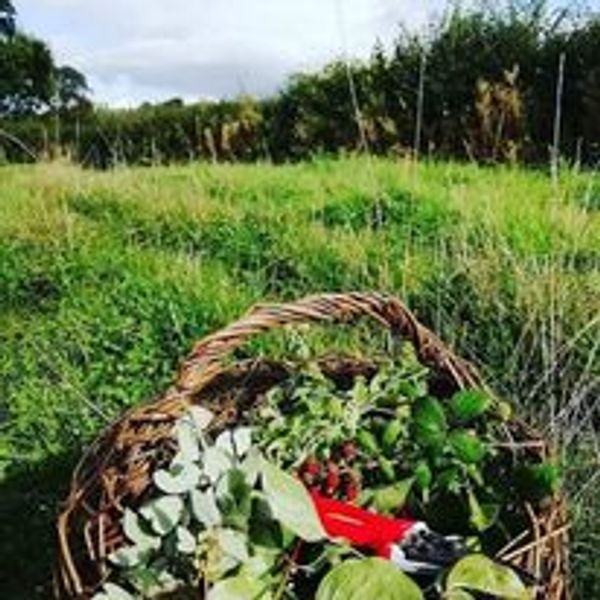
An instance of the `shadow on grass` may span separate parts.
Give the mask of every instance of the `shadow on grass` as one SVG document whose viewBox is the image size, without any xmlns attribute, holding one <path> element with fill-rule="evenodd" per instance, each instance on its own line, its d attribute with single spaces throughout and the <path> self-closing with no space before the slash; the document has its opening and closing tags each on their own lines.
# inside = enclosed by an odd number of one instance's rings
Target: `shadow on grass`
<svg viewBox="0 0 600 600">
<path fill-rule="evenodd" d="M 54 564 L 56 544 L 54 523 L 59 504 L 66 496 L 70 476 L 79 454 L 69 453 L 48 460 L 38 465 L 11 469 L 0 482 L 0 598 L 14 600 L 28 600 L 52 598 L 52 572 Z"/>
</svg>

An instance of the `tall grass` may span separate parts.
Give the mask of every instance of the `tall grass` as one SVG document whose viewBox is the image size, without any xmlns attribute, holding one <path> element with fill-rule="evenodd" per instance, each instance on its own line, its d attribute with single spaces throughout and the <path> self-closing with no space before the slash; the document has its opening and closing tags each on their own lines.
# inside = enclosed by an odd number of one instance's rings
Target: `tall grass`
<svg viewBox="0 0 600 600">
<path fill-rule="evenodd" d="M 493 169 L 447 163 L 413 163 L 349 158 L 340 161 L 320 160 L 291 166 L 203 165 L 94 172 L 63 164 L 0 168 L 0 561 L 3 573 L 0 598 L 45 597 L 52 554 L 52 517 L 78 451 L 98 430 L 128 406 L 152 397 L 167 385 L 177 364 L 196 339 L 237 316 L 255 301 L 286 299 L 321 290 L 377 289 L 403 296 L 421 319 L 482 370 L 498 393 L 514 400 L 521 412 L 560 444 L 573 519 L 573 569 L 578 598 L 600 597 L 600 510 L 596 503 L 600 488 L 600 446 L 597 441 L 600 327 L 600 179 L 593 173 L 565 172 L 557 190 L 543 173 L 510 168 Z"/>
</svg>

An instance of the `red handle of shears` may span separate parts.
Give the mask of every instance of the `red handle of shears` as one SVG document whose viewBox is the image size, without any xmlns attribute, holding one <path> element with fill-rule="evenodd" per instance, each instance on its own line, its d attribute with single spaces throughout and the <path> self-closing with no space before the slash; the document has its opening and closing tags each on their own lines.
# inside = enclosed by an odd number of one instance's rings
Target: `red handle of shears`
<svg viewBox="0 0 600 600">
<path fill-rule="evenodd" d="M 329 537 L 334 538 L 342 538 L 354 546 L 370 549 L 382 557 L 389 558 L 392 544 L 401 542 L 417 522 L 409 519 L 397 519 L 381 515 L 345 502 L 324 497 L 316 493 L 312 493 L 311 495 L 322 524 Z"/>
</svg>

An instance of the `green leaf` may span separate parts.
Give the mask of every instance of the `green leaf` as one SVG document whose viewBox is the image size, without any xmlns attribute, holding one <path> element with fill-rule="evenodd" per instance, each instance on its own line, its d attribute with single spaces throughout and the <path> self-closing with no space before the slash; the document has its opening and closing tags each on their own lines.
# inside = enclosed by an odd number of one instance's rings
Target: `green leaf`
<svg viewBox="0 0 600 600">
<path fill-rule="evenodd" d="M 265 584 L 258 579 L 246 573 L 222 580 L 212 587 L 208 593 L 207 600 L 271 600 L 272 596 L 269 590 L 265 590 Z"/>
<path fill-rule="evenodd" d="M 388 482 L 392 482 L 396 480 L 396 475 L 393 462 L 384 456 L 380 454 L 377 460 L 378 466 L 384 478 Z"/>
<path fill-rule="evenodd" d="M 315 542 L 327 537 L 309 494 L 301 482 L 267 461 L 263 459 L 261 463 L 262 483 L 266 499 L 276 519 L 305 541 Z"/>
<path fill-rule="evenodd" d="M 430 468 L 427 462 L 423 460 L 418 463 L 415 468 L 414 473 L 414 478 L 417 484 L 419 489 L 422 491 L 428 490 L 431 484 L 433 476 Z"/>
<path fill-rule="evenodd" d="M 516 474 L 518 488 L 522 496 L 533 501 L 538 502 L 549 496 L 554 495 L 558 490 L 560 486 L 560 470 L 557 465 L 547 462 L 543 462 L 538 464 L 528 465 L 520 468 Z"/>
<path fill-rule="evenodd" d="M 450 408 L 454 417 L 460 422 L 467 423 L 484 414 L 492 406 L 492 401 L 488 394 L 481 390 L 475 389 L 467 389 L 459 392 L 454 395 L 450 401 Z"/>
<path fill-rule="evenodd" d="M 413 411 L 413 428 L 415 439 L 421 446 L 428 447 L 437 447 L 442 445 L 446 437 L 447 425 L 446 417 L 442 405 L 437 399 L 427 396 L 416 401 Z"/>
<path fill-rule="evenodd" d="M 465 590 L 458 588 L 446 591 L 443 596 L 443 600 L 476 600 L 474 596 Z"/>
<path fill-rule="evenodd" d="M 455 466 L 451 466 L 440 472 L 436 479 L 436 483 L 441 489 L 456 493 L 460 490 L 462 480 L 461 475 L 461 471 Z"/>
<path fill-rule="evenodd" d="M 375 437 L 371 432 L 365 429 L 361 429 L 357 434 L 356 438 L 359 445 L 367 454 L 372 455 L 378 455 L 380 451 L 379 446 Z"/>
<path fill-rule="evenodd" d="M 372 505 L 379 513 L 393 513 L 403 507 L 414 482 L 414 478 L 410 477 L 394 484 L 383 488 L 375 489 L 372 496 Z"/>
<path fill-rule="evenodd" d="M 378 558 L 370 558 L 361 560 L 351 559 L 343 562 L 329 571 L 319 586 L 315 600 L 365 600 L 369 599 L 384 600 L 423 600 L 423 595 L 417 584 L 389 561 Z"/>
<path fill-rule="evenodd" d="M 194 488 L 198 484 L 201 474 L 199 469 L 193 462 L 183 463 L 178 462 L 172 465 L 168 471 L 164 469 L 160 469 L 154 472 L 153 476 L 153 480 L 156 486 L 162 491 L 168 494 L 182 494 L 187 492 Z"/>
<path fill-rule="evenodd" d="M 221 514 L 218 507 L 212 490 L 208 490 L 204 492 L 194 489 L 191 493 L 191 500 L 192 512 L 195 518 L 207 528 L 220 525 L 222 521 Z"/>
<path fill-rule="evenodd" d="M 280 523 L 274 519 L 268 503 L 262 497 L 254 497 L 252 503 L 251 517 L 249 520 L 249 535 L 253 545 L 258 546 L 266 547 L 270 549 L 279 549 L 283 547 L 283 533 Z"/>
<path fill-rule="evenodd" d="M 232 469 L 227 475 L 229 495 L 235 505 L 236 510 L 244 515 L 249 516 L 251 504 L 251 496 L 252 490 L 248 484 L 244 473 L 238 469 Z"/>
<path fill-rule="evenodd" d="M 162 536 L 167 534 L 174 529 L 179 522 L 183 514 L 184 506 L 182 499 L 178 496 L 174 495 L 169 495 L 151 501 L 144 506 L 140 511 L 143 517 L 150 522 L 155 532 Z"/>
<path fill-rule="evenodd" d="M 397 441 L 403 429 L 404 425 L 399 419 L 394 419 L 389 422 L 384 431 L 382 438 L 382 447 L 385 452 L 390 452 L 394 450 Z"/>
<path fill-rule="evenodd" d="M 501 420 L 505 422 L 509 421 L 512 417 L 513 413 L 512 405 L 508 402 L 500 400 L 496 401 L 495 412 Z"/>
<path fill-rule="evenodd" d="M 468 490 L 468 501 L 470 513 L 470 522 L 480 532 L 484 531 L 493 525 L 497 520 L 500 510 L 500 506 L 496 504 L 486 503 L 480 503 L 472 490 Z"/>
<path fill-rule="evenodd" d="M 447 586 L 449 590 L 465 588 L 507 600 L 526 600 L 531 597 L 524 584 L 512 569 L 495 563 L 484 555 L 476 554 L 461 559 L 451 570 L 447 579 Z"/>
<path fill-rule="evenodd" d="M 451 433 L 448 440 L 449 444 L 459 460 L 467 464 L 480 462 L 487 455 L 487 447 L 474 433 L 464 430 L 456 430 Z"/>
<path fill-rule="evenodd" d="M 359 406 L 363 406 L 368 403 L 369 399 L 369 388 L 367 387 L 365 378 L 361 376 L 358 376 L 355 381 L 351 394 L 352 396 L 352 400 Z"/>
</svg>

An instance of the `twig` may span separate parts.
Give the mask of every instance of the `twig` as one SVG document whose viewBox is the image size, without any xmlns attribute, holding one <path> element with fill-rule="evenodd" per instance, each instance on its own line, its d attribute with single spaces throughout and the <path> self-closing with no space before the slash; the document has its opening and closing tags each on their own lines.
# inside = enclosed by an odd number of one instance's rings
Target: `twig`
<svg viewBox="0 0 600 600">
<path fill-rule="evenodd" d="M 506 555 L 501 558 L 505 561 L 511 561 L 524 553 L 537 546 L 549 540 L 564 534 L 572 526 L 568 523 L 550 533 L 526 545 L 521 547 Z"/>
</svg>

